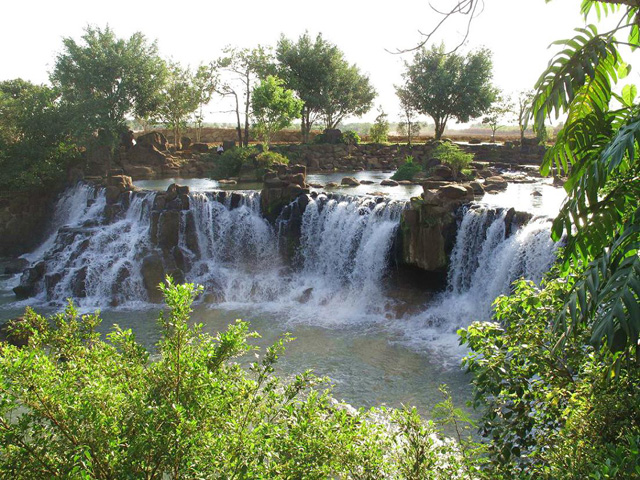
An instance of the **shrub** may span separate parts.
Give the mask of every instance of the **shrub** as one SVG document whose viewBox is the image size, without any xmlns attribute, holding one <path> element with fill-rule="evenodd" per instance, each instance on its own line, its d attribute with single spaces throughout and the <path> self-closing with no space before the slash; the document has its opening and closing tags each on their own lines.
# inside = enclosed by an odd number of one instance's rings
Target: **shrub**
<svg viewBox="0 0 640 480">
<path fill-rule="evenodd" d="M 355 131 L 351 130 L 346 130 L 348 131 L 342 132 L 342 142 L 347 145 L 358 145 L 361 141 L 360 137 Z"/>
<path fill-rule="evenodd" d="M 415 175 L 422 170 L 421 166 L 413 161 L 414 160 L 413 156 L 407 155 L 405 159 L 404 163 L 398 168 L 391 178 L 391 179 L 396 180 L 412 180 Z"/>
<path fill-rule="evenodd" d="M 387 118 L 387 116 L 382 109 L 379 109 L 379 113 L 369 131 L 369 138 L 370 142 L 375 143 L 384 143 L 388 141 L 389 124 Z"/>
<path fill-rule="evenodd" d="M 237 147 L 224 151 L 221 156 L 213 152 L 209 155 L 209 158 L 213 164 L 210 174 L 213 179 L 223 179 L 238 176 L 243 163 L 247 162 L 252 155 L 255 155 L 256 151 L 254 147 Z"/>
<path fill-rule="evenodd" d="M 457 178 L 462 170 L 467 168 L 473 159 L 473 154 L 466 153 L 458 146 L 450 142 L 446 141 L 437 146 L 433 152 L 433 156 L 438 159 L 444 164 L 449 166 L 453 173 L 454 178 Z"/>
<path fill-rule="evenodd" d="M 268 168 L 275 164 L 280 164 L 289 165 L 289 159 L 285 156 L 279 153 L 271 151 L 266 151 L 257 155 L 256 160 L 259 168 Z"/>
<path fill-rule="evenodd" d="M 104 340 L 94 331 L 100 321 L 98 314 L 80 316 L 71 302 L 64 312 L 48 320 L 28 309 L 21 329 L 31 335 L 26 348 L 0 344 L 0 478 L 25 479 L 73 478 L 83 479 L 136 478 L 158 479 L 199 478 L 367 478 L 428 479 L 450 480 L 474 478 L 479 474 L 465 449 L 442 439 L 434 422 L 424 423 L 415 410 L 353 410 L 331 399 L 323 381 L 308 371 L 284 381 L 273 375 L 275 365 L 290 337 L 284 336 L 246 369 L 234 359 L 257 350 L 247 342 L 252 336 L 246 322 L 238 321 L 214 337 L 203 332 L 201 325 L 188 326 L 192 302 L 201 289 L 190 284 L 173 286 L 170 280 L 162 289 L 169 310 L 159 315 L 162 337 L 156 347 L 157 355 L 150 362 L 150 353 L 137 343 L 131 331 L 116 327 Z"/>
<path fill-rule="evenodd" d="M 638 454 L 640 423 L 637 413 L 640 402 L 640 375 L 636 365 L 622 366 L 616 371 L 611 368 L 613 355 L 604 348 L 598 349 L 589 345 L 590 330 L 578 325 L 571 335 L 559 340 L 557 333 L 550 327 L 555 313 L 564 308 L 563 298 L 575 282 L 575 271 L 559 278 L 548 280 L 541 290 L 529 282 L 519 281 L 514 285 L 513 295 L 500 297 L 495 301 L 495 317 L 500 323 L 475 323 L 459 333 L 472 352 L 464 361 L 474 375 L 475 405 L 484 412 L 480 422 L 480 433 L 490 439 L 489 451 L 494 478 L 534 478 L 566 480 L 589 478 L 606 478 L 615 479 L 640 478 L 640 458 Z"/>
</svg>

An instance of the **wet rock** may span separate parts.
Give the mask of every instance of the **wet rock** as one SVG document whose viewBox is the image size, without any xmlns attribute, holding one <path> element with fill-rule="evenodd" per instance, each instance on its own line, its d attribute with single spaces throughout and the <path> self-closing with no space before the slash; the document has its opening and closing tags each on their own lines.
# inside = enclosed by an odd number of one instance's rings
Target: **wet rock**
<svg viewBox="0 0 640 480">
<path fill-rule="evenodd" d="M 62 278 L 62 273 L 53 273 L 55 274 L 46 275 L 44 279 L 45 284 L 45 288 L 47 295 L 47 299 L 50 300 L 54 298 L 55 288 Z"/>
<path fill-rule="evenodd" d="M 359 181 L 353 177 L 343 177 L 341 181 L 341 185 L 346 186 L 356 186 L 361 185 Z"/>
<path fill-rule="evenodd" d="M 200 251 L 196 225 L 193 211 L 188 211 L 185 216 L 185 235 L 186 245 L 189 250 L 199 257 L 200 255 Z"/>
<path fill-rule="evenodd" d="M 380 185 L 385 186 L 398 186 L 399 184 L 398 182 L 390 179 L 385 179 L 380 182 Z"/>
<path fill-rule="evenodd" d="M 359 184 L 360 183 L 362 185 L 369 185 L 374 183 L 374 181 L 370 180 L 360 180 Z"/>
<path fill-rule="evenodd" d="M 142 262 L 141 271 L 143 279 L 143 283 L 147 293 L 149 301 L 153 303 L 160 303 L 162 300 L 162 294 L 158 286 L 160 284 L 164 282 L 165 276 L 164 266 L 161 257 L 155 253 L 144 258 Z"/>
<path fill-rule="evenodd" d="M 88 267 L 84 266 L 75 273 L 71 281 L 71 290 L 74 298 L 83 298 L 87 296 L 86 285 Z"/>
<path fill-rule="evenodd" d="M 484 184 L 484 188 L 486 192 L 494 192 L 503 191 L 507 189 L 508 183 L 503 177 L 499 176 L 492 176 L 487 178 L 486 177 Z"/>
<path fill-rule="evenodd" d="M 5 265 L 4 270 L 4 274 L 8 275 L 12 275 L 23 272 L 27 268 L 29 267 L 30 263 L 29 261 L 23 258 L 18 258 L 8 261 Z"/>
<path fill-rule="evenodd" d="M 340 186 L 338 183 L 334 182 L 330 182 L 325 185 L 325 188 L 336 188 Z"/>
<path fill-rule="evenodd" d="M 157 244 L 162 248 L 170 249 L 178 245 L 180 228 L 180 211 L 174 210 L 167 210 L 162 212 L 159 218 L 157 234 Z"/>
<path fill-rule="evenodd" d="M 313 288 L 309 288 L 305 289 L 302 293 L 297 299 L 298 302 L 304 304 L 308 302 L 309 301 L 313 291 Z"/>
<path fill-rule="evenodd" d="M 43 261 L 38 263 L 34 266 L 25 270 L 20 279 L 20 284 L 13 289 L 13 291 L 17 299 L 25 299 L 34 296 L 39 291 L 40 284 L 43 279 L 46 272 L 46 263 Z"/>
<path fill-rule="evenodd" d="M 483 195 L 485 192 L 483 186 L 478 182 L 474 181 L 469 183 L 475 195 Z"/>
<path fill-rule="evenodd" d="M 309 186 L 313 188 L 320 189 L 324 188 L 324 185 L 323 185 L 319 183 L 310 183 Z"/>
</svg>

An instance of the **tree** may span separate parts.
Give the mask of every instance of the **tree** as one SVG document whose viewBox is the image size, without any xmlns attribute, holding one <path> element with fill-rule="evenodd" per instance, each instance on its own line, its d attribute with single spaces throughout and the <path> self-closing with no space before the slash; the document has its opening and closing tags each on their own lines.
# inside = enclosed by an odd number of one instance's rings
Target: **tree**
<svg viewBox="0 0 640 480">
<path fill-rule="evenodd" d="M 117 38 L 109 26 L 104 29 L 88 26 L 80 43 L 71 38 L 63 38 L 64 51 L 56 58 L 54 69 L 50 77 L 52 83 L 61 93 L 61 102 L 73 112 L 73 127 L 80 139 L 87 140 L 97 129 L 102 129 L 113 146 L 118 141 L 120 132 L 126 128 L 126 116 L 135 116 L 144 118 L 157 109 L 159 102 L 159 93 L 164 83 L 166 72 L 165 62 L 158 56 L 156 42 L 149 43 L 140 32 L 135 33 L 127 40 Z"/>
<path fill-rule="evenodd" d="M 252 96 L 252 116 L 254 120 L 254 127 L 267 150 L 270 145 L 271 141 L 274 134 L 278 131 L 289 126 L 293 120 L 299 116 L 302 108 L 302 101 L 295 98 L 292 91 L 283 88 L 284 81 L 273 76 L 269 76 L 253 89 Z"/>
<path fill-rule="evenodd" d="M 532 90 L 525 90 L 518 93 L 517 102 L 517 112 L 516 110 L 518 124 L 520 133 L 520 141 L 521 145 L 524 143 L 525 133 L 530 115 L 530 110 L 532 106 L 533 97 L 534 93 Z"/>
<path fill-rule="evenodd" d="M 416 117 L 417 113 L 411 99 L 411 97 L 407 89 L 401 87 L 395 86 L 396 94 L 399 98 L 404 118 L 397 126 L 402 136 L 406 134 L 408 140 L 408 144 L 411 145 L 413 136 L 418 135 L 422 126 L 419 122 L 416 121 Z"/>
<path fill-rule="evenodd" d="M 20 79 L 0 81 L 0 190 L 4 192 L 37 189 L 48 187 L 64 178 L 67 166 L 80 156 L 69 130 L 69 117 L 59 103 L 59 92 L 45 85 L 36 85 Z"/>
<path fill-rule="evenodd" d="M 374 143 L 382 143 L 387 142 L 388 139 L 389 123 L 387 119 L 387 114 L 379 107 L 377 116 L 374 123 L 369 131 L 369 140 Z"/>
<path fill-rule="evenodd" d="M 172 62 L 168 66 L 168 72 L 166 84 L 162 92 L 162 100 L 158 109 L 158 114 L 160 118 L 167 126 L 173 130 L 175 147 L 179 149 L 181 145 L 181 132 L 190 116 L 210 97 L 214 87 L 214 82 L 211 71 L 205 67 L 200 67 L 195 74 L 187 68 L 183 68 L 177 63 Z"/>
<path fill-rule="evenodd" d="M 495 142 L 495 134 L 498 129 L 502 127 L 501 123 L 507 115 L 513 112 L 514 106 L 509 96 L 498 95 L 493 103 L 486 112 L 485 116 L 482 120 L 482 124 L 488 124 L 492 132 L 491 142 Z"/>
<path fill-rule="evenodd" d="M 327 41 L 319 33 L 313 42 L 307 31 L 295 43 L 282 35 L 276 49 L 276 57 L 278 61 L 278 76 L 284 80 L 287 87 L 295 92 L 304 103 L 301 115 L 301 130 L 304 142 L 308 142 L 310 129 L 319 120 L 323 120 L 327 128 L 335 128 L 343 118 L 349 115 L 361 115 L 370 109 L 376 94 L 367 77 L 361 74 L 355 65 L 351 65 L 345 60 L 342 52 L 333 44 Z"/>
<path fill-rule="evenodd" d="M 230 96 L 234 98 L 237 127 L 238 141 L 239 145 L 248 146 L 249 138 L 249 125 L 251 102 L 251 93 L 256 82 L 265 78 L 270 74 L 274 73 L 271 50 L 260 45 L 253 49 L 227 47 L 223 50 L 225 55 L 216 62 L 217 67 L 232 76 L 223 80 L 218 87 L 218 92 L 224 96 Z M 244 106 L 244 136 L 241 120 L 241 106 Z"/>
<path fill-rule="evenodd" d="M 203 109 L 205 105 L 209 104 L 216 89 L 216 85 L 218 81 L 218 77 L 215 71 L 215 67 L 212 63 L 208 65 L 200 65 L 194 75 L 193 82 L 196 91 L 198 102 L 198 109 L 194 112 L 196 135 L 196 142 L 201 142 L 202 129 L 204 116 L 203 113 Z"/>
<path fill-rule="evenodd" d="M 417 112 L 431 116 L 435 123 L 435 138 L 440 139 L 450 118 L 454 118 L 459 122 L 466 122 L 483 114 L 495 99 L 496 91 L 491 84 L 492 72 L 491 52 L 485 48 L 464 56 L 455 53 L 445 54 L 444 43 L 427 50 L 423 47 L 416 52 L 412 63 L 405 62 L 406 71 L 403 75 L 406 84 L 401 88 L 406 90 L 413 106 Z"/>
</svg>

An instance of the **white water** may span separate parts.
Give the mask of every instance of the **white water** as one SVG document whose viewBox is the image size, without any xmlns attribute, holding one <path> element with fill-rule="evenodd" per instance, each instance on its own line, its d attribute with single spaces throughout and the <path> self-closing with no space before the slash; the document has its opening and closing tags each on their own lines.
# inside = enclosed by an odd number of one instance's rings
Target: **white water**
<svg viewBox="0 0 640 480">
<path fill-rule="evenodd" d="M 458 359 L 461 353 L 455 332 L 475 320 L 490 320 L 492 301 L 500 294 L 508 293 L 511 282 L 520 277 L 539 282 L 554 260 L 555 246 L 549 237 L 549 221 L 536 218 L 523 227 L 506 232 L 505 211 L 482 207 L 468 209 L 462 218 L 450 263 L 447 291 L 440 294 L 417 315 L 396 320 L 391 308 L 395 300 L 387 297 L 384 279 L 388 272 L 390 254 L 404 203 L 371 197 L 357 197 L 322 194 L 310 199 L 301 220 L 300 246 L 292 263 L 285 261 L 279 253 L 282 239 L 260 213 L 260 198 L 257 192 L 238 193 L 232 206 L 231 195 L 214 192 L 190 193 L 190 209 L 182 212 L 179 245 L 186 259 L 185 276 L 187 281 L 205 285 L 205 293 L 199 301 L 214 308 L 230 310 L 251 310 L 278 317 L 285 324 L 293 322 L 333 328 L 368 325 L 390 330 L 402 342 L 417 350 L 435 351 L 444 358 Z M 26 303 L 61 305 L 71 296 L 83 308 L 108 307 L 149 308 L 141 272 L 142 259 L 158 249 L 150 240 L 151 215 L 155 192 L 139 192 L 131 194 L 129 203 L 111 222 L 104 219 L 105 203 L 104 193 L 82 183 L 61 196 L 56 212 L 56 230 L 42 246 L 27 257 L 31 262 L 46 261 L 49 280 L 42 283 L 40 294 Z"/>
<path fill-rule="evenodd" d="M 508 294 L 511 283 L 520 278 L 530 280 L 538 284 L 554 262 L 557 246 L 550 238 L 550 220 L 545 217 L 534 218 L 521 228 L 513 227 L 509 233 L 505 221 L 507 210 L 498 211 L 485 207 L 467 209 L 458 230 L 455 246 L 451 255 L 447 290 L 439 295 L 427 307 L 424 312 L 406 320 L 402 333 L 403 341 L 418 349 L 427 346 L 431 350 L 435 350 L 446 360 L 456 365 L 466 350 L 458 345 L 457 329 L 470 325 L 473 321 L 489 321 L 492 316 L 492 303 L 499 295 Z"/>
</svg>

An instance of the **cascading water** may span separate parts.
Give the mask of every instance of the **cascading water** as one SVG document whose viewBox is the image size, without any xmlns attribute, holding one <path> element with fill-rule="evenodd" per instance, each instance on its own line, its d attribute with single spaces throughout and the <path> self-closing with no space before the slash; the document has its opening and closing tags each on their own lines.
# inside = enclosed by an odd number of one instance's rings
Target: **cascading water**
<svg viewBox="0 0 640 480">
<path fill-rule="evenodd" d="M 369 316 L 383 308 L 382 281 L 389 259 L 389 255 L 404 203 L 369 197 L 326 195 L 309 198 L 301 220 L 300 243 L 291 265 L 279 253 L 279 236 L 260 213 L 260 195 L 256 192 L 227 194 L 223 192 L 192 193 L 188 195 L 188 207 L 158 207 L 155 192 L 132 192 L 121 204 L 107 205 L 104 190 L 80 184 L 65 193 L 58 202 L 54 234 L 29 259 L 33 264 L 46 263 L 46 271 L 40 282 L 36 301 L 60 304 L 71 296 L 83 307 L 123 306 L 139 308 L 149 299 L 144 277 L 145 263 L 154 255 L 168 273 L 179 271 L 185 280 L 206 286 L 203 302 L 231 308 L 245 306 L 272 311 L 286 311 L 289 318 L 317 318 L 319 308 L 330 309 L 332 321 L 348 322 L 355 317 Z M 160 237 L 170 231 L 168 218 L 179 215 L 176 245 L 166 245 Z"/>
<path fill-rule="evenodd" d="M 435 298 L 424 312 L 407 320 L 406 329 L 402 334 L 414 347 L 423 348 L 427 345 L 432 349 L 453 357 L 456 364 L 459 357 L 456 353 L 465 353 L 458 345 L 457 330 L 475 321 L 488 321 L 491 317 L 491 305 L 497 296 L 509 293 L 510 284 L 520 277 L 539 283 L 555 260 L 557 244 L 552 241 L 550 234 L 551 221 L 546 217 L 534 218 L 522 227 L 510 226 L 507 221 L 508 213 L 506 209 L 494 209 L 478 206 L 465 210 L 457 233 L 456 242 L 450 258 L 447 290 Z"/>
</svg>

